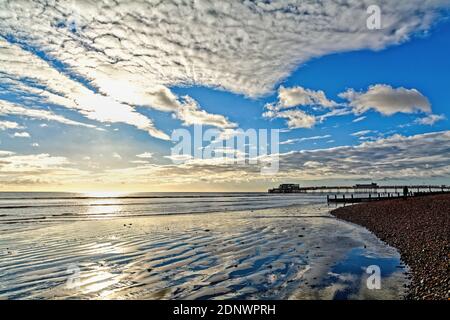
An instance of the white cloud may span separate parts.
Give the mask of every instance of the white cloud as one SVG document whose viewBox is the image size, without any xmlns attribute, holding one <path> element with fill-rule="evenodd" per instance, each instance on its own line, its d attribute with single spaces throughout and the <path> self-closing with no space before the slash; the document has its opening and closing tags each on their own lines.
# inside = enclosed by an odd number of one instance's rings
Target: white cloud
<svg viewBox="0 0 450 320">
<path fill-rule="evenodd" d="M 65 124 L 70 125 L 78 126 L 82 126 L 90 128 L 95 128 L 95 126 L 71 120 L 59 115 L 57 115 L 50 111 L 39 109 L 27 108 L 11 103 L 7 101 L 0 100 L 0 115 L 17 115 L 25 117 L 37 119 L 50 121 L 54 121 Z M 45 126 L 42 123 L 41 126 Z"/>
<path fill-rule="evenodd" d="M 272 119 L 277 118 L 282 118 L 287 119 L 287 124 L 290 129 L 305 128 L 311 128 L 315 125 L 316 121 L 316 117 L 312 115 L 307 114 L 300 110 L 295 110 L 273 111 L 270 110 L 263 113 L 263 117 Z"/>
<path fill-rule="evenodd" d="M 130 161 L 130 163 L 142 165 L 143 164 L 147 164 L 150 162 L 143 160 L 134 160 Z"/>
<path fill-rule="evenodd" d="M 333 107 L 337 105 L 334 101 L 328 99 L 322 90 L 316 91 L 304 88 L 300 86 L 288 88 L 281 86 L 278 91 L 278 100 L 279 98 L 278 108 L 286 108 L 298 106 L 304 106 L 315 105 L 328 108 Z"/>
<path fill-rule="evenodd" d="M 34 147 L 35 147 L 35 148 L 40 146 L 39 143 L 32 143 L 31 146 Z"/>
<path fill-rule="evenodd" d="M 135 156 L 139 158 L 149 159 L 153 157 L 153 153 L 147 152 L 142 153 Z"/>
<path fill-rule="evenodd" d="M 203 122 L 221 128 L 233 126 L 221 115 L 210 115 L 192 103 L 184 104 L 168 87 L 198 85 L 219 88 L 253 97 L 269 94 L 273 87 L 304 62 L 327 54 L 368 48 L 376 50 L 406 41 L 412 33 L 427 30 L 439 18 L 443 8 L 450 7 L 446 0 L 412 0 L 400 5 L 391 1 L 382 1 L 383 15 L 383 28 L 375 32 L 366 28 L 367 7 L 373 3 L 369 0 L 345 2 L 322 0 L 311 2 L 277 0 L 269 2 L 195 0 L 166 2 L 116 0 L 113 7 L 108 0 L 96 1 L 24 2 L 5 0 L 0 3 L 0 33 L 3 37 L 0 41 L 0 81 L 9 83 L 11 90 L 31 94 L 46 102 L 57 104 L 77 111 L 87 118 L 102 122 L 122 122 L 146 131 L 154 137 L 169 140 L 168 135 L 155 127 L 152 120 L 135 110 L 135 106 L 145 106 L 172 113 L 186 124 Z M 285 103 L 319 103 L 330 106 L 333 102 L 327 99 L 322 92 L 301 88 L 286 98 Z M 309 127 L 314 122 L 313 117 L 290 112 L 281 116 L 289 117 L 292 126 Z M 11 38 L 27 47 L 35 48 L 46 55 L 36 55 L 4 40 Z M 43 58 L 60 61 L 64 68 L 58 70 Z"/>
<path fill-rule="evenodd" d="M 447 119 L 446 118 L 445 115 L 439 115 L 431 114 L 427 116 L 422 118 L 419 118 L 414 121 L 416 124 L 427 125 L 433 126 L 436 122 Z"/>
<path fill-rule="evenodd" d="M 357 114 L 363 113 L 371 109 L 373 109 L 384 115 L 390 115 L 401 112 L 402 113 L 431 112 L 431 105 L 427 98 L 421 94 L 417 89 L 407 89 L 402 87 L 398 88 L 392 88 L 390 85 L 378 84 L 369 87 L 368 91 L 364 92 L 357 92 L 352 89 L 347 90 L 339 95 L 342 98 L 348 100 L 349 106 L 353 108 L 354 112 Z"/>
<path fill-rule="evenodd" d="M 15 122 L 7 121 L 2 121 L 4 120 L 0 121 L 0 130 L 15 129 L 23 129 L 23 126 L 22 126 Z M 0 107 L 1 109 L 1 104 Z M 0 113 L 1 115 L 1 110 Z"/>
<path fill-rule="evenodd" d="M 102 122 L 120 122 L 129 124 L 146 131 L 151 135 L 161 139 L 170 140 L 169 136 L 163 132 L 155 128 L 152 121 L 143 115 L 135 111 L 131 106 L 118 102 L 110 97 L 96 93 L 80 83 L 71 79 L 71 78 L 55 69 L 50 64 L 31 53 L 22 49 L 17 45 L 11 44 L 0 38 L 0 73 L 6 74 L 9 82 L 14 84 L 13 90 L 31 95 L 43 102 L 56 104 L 79 112 L 86 117 L 90 119 Z M 23 112 L 29 113 L 25 107 L 21 107 Z M 29 81 L 25 82 L 21 79 L 26 79 Z M 62 117 L 56 116 L 60 121 Z M 4 79 L 0 77 L 0 83 Z M 53 121 L 56 115 L 53 115 Z M 45 89 L 41 89 L 43 85 Z"/>
<path fill-rule="evenodd" d="M 352 112 L 349 108 L 345 108 L 337 108 L 330 111 L 322 115 L 316 117 L 321 122 L 322 122 L 328 118 L 333 117 L 340 116 L 344 116 L 352 113 Z"/>
<path fill-rule="evenodd" d="M 113 156 L 113 158 L 120 160 L 122 159 L 122 156 L 116 152 L 114 152 L 112 156 Z"/>
<path fill-rule="evenodd" d="M 353 179 L 421 179 L 450 177 L 450 131 L 445 131 L 416 135 L 407 137 L 398 134 L 385 138 L 372 141 L 367 141 L 355 146 L 344 146 L 322 149 L 293 151 L 279 155 L 280 163 L 280 170 L 278 174 L 270 177 L 270 181 L 300 180 Z M 267 181 L 268 178 L 259 174 L 261 168 L 257 165 L 237 166 L 231 161 L 213 161 L 186 157 L 184 164 L 176 165 L 145 165 L 108 171 L 111 177 L 120 181 L 133 182 L 139 180 L 144 184 L 149 184 L 161 181 L 161 177 L 173 184 L 182 184 L 198 182 L 198 177 L 202 176 L 202 181 L 213 183 L 235 183 L 244 182 Z"/>
<path fill-rule="evenodd" d="M 374 132 L 375 131 L 369 130 L 361 130 L 363 131 L 359 131 L 351 134 L 353 136 L 357 137 L 361 137 Z"/>
<path fill-rule="evenodd" d="M 11 151 L 1 150 L 0 151 L 0 157 L 10 156 L 11 155 L 15 154 L 15 153 Z"/>
<path fill-rule="evenodd" d="M 70 68 L 91 81 L 102 92 L 117 100 L 134 105 L 151 104 L 164 108 L 168 105 L 166 101 L 158 102 L 157 86 L 189 85 L 193 84 L 217 87 L 251 96 L 257 96 L 270 92 L 275 84 L 287 76 L 300 64 L 313 58 L 336 52 L 349 51 L 366 48 L 378 50 L 390 45 L 406 41 L 413 32 L 425 30 L 439 17 L 440 9 L 449 5 L 447 0 L 412 0 L 400 5 L 396 2 L 384 0 L 378 3 L 383 8 L 383 29 L 374 32 L 366 27 L 367 7 L 374 2 L 370 0 L 351 0 L 346 2 L 323 0 L 308 2 L 277 0 L 270 2 L 232 1 L 218 1 L 202 0 L 162 2 L 151 1 L 145 2 L 117 0 L 112 7 L 109 1 L 21 2 L 9 0 L 0 2 L 1 15 L 0 26 L 3 34 L 13 35 L 20 40 L 25 40 L 67 64 Z"/>
<path fill-rule="evenodd" d="M 355 123 L 360 122 L 366 119 L 366 116 L 363 116 L 355 118 L 352 122 Z"/>
<path fill-rule="evenodd" d="M 182 120 L 185 125 L 192 125 L 196 124 L 207 125 L 225 129 L 233 128 L 237 126 L 237 124 L 231 122 L 225 117 L 221 115 L 208 113 L 200 108 L 197 102 L 191 98 L 185 95 L 184 99 L 185 103 L 177 109 L 177 110 L 174 114 L 178 119 Z"/>
<path fill-rule="evenodd" d="M 294 143 L 306 141 L 315 140 L 319 140 L 326 139 L 331 137 L 331 135 L 324 135 L 322 136 L 318 136 L 306 137 L 294 139 L 289 139 L 280 143 L 280 145 L 292 144 Z"/>
<path fill-rule="evenodd" d="M 22 138 L 30 138 L 30 134 L 27 132 L 15 132 L 13 136 L 15 137 Z"/>
<path fill-rule="evenodd" d="M 362 179 L 378 180 L 383 179 L 425 179 L 450 177 L 450 130 L 416 135 L 408 137 L 396 134 L 387 138 L 364 142 L 355 146 L 344 146 L 312 150 L 302 150 L 279 154 L 280 170 L 278 174 L 269 178 L 260 174 L 260 167 L 256 165 L 237 166 L 231 161 L 218 161 L 167 156 L 179 160 L 184 160 L 184 164 L 174 164 L 158 165 L 146 163 L 136 163 L 127 168 L 87 171 L 73 169 L 67 158 L 51 156 L 47 154 L 35 155 L 17 155 L 9 151 L 0 151 L 0 182 L 6 184 L 64 183 L 66 185 L 70 183 L 80 184 L 95 181 L 101 181 L 106 184 L 127 184 L 149 186 L 157 184 L 161 187 L 165 184 L 178 185 L 185 185 L 189 183 L 199 183 L 199 176 L 203 182 L 216 183 L 269 182 L 291 180 L 299 180 Z"/>
<path fill-rule="evenodd" d="M 46 185 L 55 185 L 62 184 L 66 185 L 73 182 L 90 181 L 92 175 L 88 172 L 77 169 L 71 167 L 71 163 L 66 157 L 56 156 L 52 156 L 48 154 L 33 154 L 21 155 L 6 151 L 0 151 L 1 160 L 0 163 L 0 183 L 3 185 L 24 186 L 37 185 L 41 186 Z"/>
</svg>

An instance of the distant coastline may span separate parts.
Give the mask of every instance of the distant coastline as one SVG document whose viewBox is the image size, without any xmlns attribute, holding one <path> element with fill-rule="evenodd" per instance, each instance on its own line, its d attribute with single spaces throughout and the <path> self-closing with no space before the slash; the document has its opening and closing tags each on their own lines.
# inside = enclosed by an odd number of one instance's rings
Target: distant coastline
<svg viewBox="0 0 450 320">
<path fill-rule="evenodd" d="M 364 226 L 385 242 L 398 249 L 404 262 L 411 268 L 412 279 L 406 299 L 447 300 L 450 296 L 450 276 L 448 271 L 450 246 L 449 236 L 450 224 L 450 195 L 437 195 L 404 200 L 395 200 L 366 203 L 338 208 L 330 212 L 338 218 Z"/>
</svg>

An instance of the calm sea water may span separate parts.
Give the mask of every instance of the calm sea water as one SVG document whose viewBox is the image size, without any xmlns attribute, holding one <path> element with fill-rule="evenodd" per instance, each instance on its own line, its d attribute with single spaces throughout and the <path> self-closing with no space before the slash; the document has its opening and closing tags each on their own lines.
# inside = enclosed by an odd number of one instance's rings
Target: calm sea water
<svg viewBox="0 0 450 320">
<path fill-rule="evenodd" d="M 282 207 L 301 204 L 323 203 L 325 197 L 321 195 L 292 194 L 288 195 L 272 195 L 265 193 L 135 193 L 116 195 L 93 195 L 77 193 L 19 192 L 1 192 L 0 197 L 0 230 L 11 229 L 21 229 L 44 224 L 95 219 L 111 219 L 115 218 L 162 215 L 219 212 L 243 210 L 254 210 L 258 209 Z"/>
</svg>

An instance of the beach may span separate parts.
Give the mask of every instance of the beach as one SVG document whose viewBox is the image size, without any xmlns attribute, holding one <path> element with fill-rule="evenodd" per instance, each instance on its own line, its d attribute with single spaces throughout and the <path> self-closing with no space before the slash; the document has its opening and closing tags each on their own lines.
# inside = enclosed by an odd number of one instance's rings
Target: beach
<svg viewBox="0 0 450 320">
<path fill-rule="evenodd" d="M 450 195 L 427 196 L 414 198 L 366 203 L 338 208 L 331 213 L 340 219 L 352 222 L 365 227 L 386 243 L 398 249 L 404 262 L 410 267 L 412 279 L 408 290 L 407 299 L 431 299 L 446 300 L 450 298 L 450 275 L 449 271 L 450 245 Z"/>
<path fill-rule="evenodd" d="M 77 217 L 52 219 L 51 208 L 33 208 L 37 217 L 37 210 L 45 210 L 48 219 L 35 219 L 33 223 L 16 222 L 10 226 L 5 222 L 0 237 L 0 298 L 5 299 L 276 299 L 403 299 L 406 293 L 405 287 L 409 282 L 407 275 L 408 268 L 402 262 L 396 249 L 382 242 L 364 228 L 335 218 L 329 213 L 330 208 L 323 202 L 323 198 L 286 197 L 285 205 L 272 208 L 196 213 L 142 215 L 143 198 L 139 200 L 139 216 L 113 218 L 115 209 L 130 213 L 132 205 L 119 205 L 120 200 L 125 203 L 130 199 L 95 200 L 91 202 L 116 203 L 104 208 L 109 214 L 100 216 L 102 210 L 95 206 L 95 214 L 91 216 L 92 208 L 78 209 Z M 367 287 L 367 268 L 371 265 L 381 266 L 382 286 L 375 291 Z M 197 208 L 205 207 L 205 196 L 198 200 Z M 179 198 L 166 200 L 181 207 Z M 207 203 L 217 202 L 217 196 L 213 196 Z M 12 213 L 3 213 L 10 216 L 5 221 L 12 221 Z M 246 202 L 240 194 L 238 202 Z M 299 203 L 286 205 L 294 200 Z M 156 202 L 160 206 L 160 198 Z"/>
</svg>

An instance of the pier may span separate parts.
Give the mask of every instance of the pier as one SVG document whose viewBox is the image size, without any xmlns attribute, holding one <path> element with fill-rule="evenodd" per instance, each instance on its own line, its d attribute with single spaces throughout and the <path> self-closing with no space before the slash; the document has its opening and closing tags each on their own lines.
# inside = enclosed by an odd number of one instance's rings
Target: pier
<svg viewBox="0 0 450 320">
<path fill-rule="evenodd" d="M 396 199 L 440 194 L 445 193 L 450 193 L 450 186 L 446 185 L 379 185 L 375 183 L 371 183 L 369 184 L 357 184 L 353 186 L 327 186 L 301 187 L 297 184 L 281 184 L 278 188 L 268 189 L 269 193 L 281 194 L 299 193 L 303 194 L 310 193 L 319 193 L 327 194 L 327 203 L 354 203 Z"/>
</svg>

